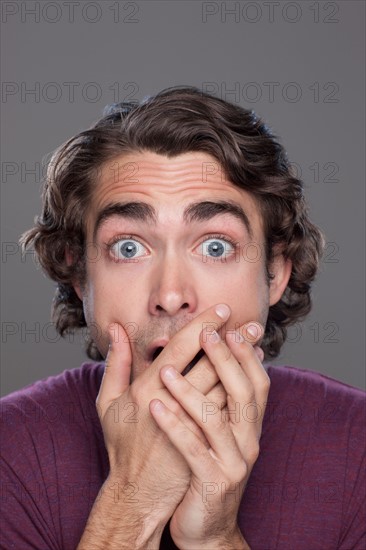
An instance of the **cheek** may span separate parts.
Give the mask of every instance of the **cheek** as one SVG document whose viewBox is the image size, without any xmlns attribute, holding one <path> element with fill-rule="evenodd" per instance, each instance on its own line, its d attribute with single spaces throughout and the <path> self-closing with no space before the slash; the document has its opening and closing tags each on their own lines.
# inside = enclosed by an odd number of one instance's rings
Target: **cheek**
<svg viewBox="0 0 366 550">
<path fill-rule="evenodd" d="M 91 337 L 96 344 L 101 354 L 105 357 L 108 350 L 109 341 L 108 326 L 113 322 L 118 322 L 124 326 L 128 333 L 133 332 L 140 323 L 136 306 L 138 303 L 138 293 L 139 289 L 133 284 L 129 285 L 125 280 L 121 284 L 121 278 L 101 270 L 93 270 L 90 275 L 83 297 L 83 306 L 85 319 L 89 329 Z"/>
<path fill-rule="evenodd" d="M 219 272 L 214 273 L 209 277 L 205 277 L 206 282 L 205 285 L 206 299 L 209 306 L 214 303 L 225 302 L 231 307 L 232 314 L 226 326 L 229 329 L 236 328 L 240 325 L 250 321 L 259 321 L 264 327 L 268 316 L 269 298 L 269 290 L 266 280 L 264 266 L 260 263 L 253 263 L 241 261 L 237 269 L 227 270 L 223 269 Z"/>
<path fill-rule="evenodd" d="M 87 311 L 88 318 L 99 324 L 105 329 L 111 322 L 116 321 L 123 323 L 129 322 L 133 317 L 133 306 L 139 303 L 138 298 L 141 297 L 141 278 L 132 273 L 127 270 L 123 273 L 118 269 L 114 269 L 108 268 L 101 263 L 97 266 L 92 266 L 89 271 L 89 280 L 87 288 L 87 295 L 84 300 L 84 307 Z"/>
</svg>

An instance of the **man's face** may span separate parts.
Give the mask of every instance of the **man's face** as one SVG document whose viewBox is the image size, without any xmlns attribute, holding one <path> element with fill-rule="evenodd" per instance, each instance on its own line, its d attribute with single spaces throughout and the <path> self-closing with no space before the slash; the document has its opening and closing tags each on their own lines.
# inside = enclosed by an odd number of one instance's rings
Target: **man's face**
<svg viewBox="0 0 366 550">
<path fill-rule="evenodd" d="M 247 321 L 258 321 L 265 327 L 269 306 L 278 301 L 282 293 L 281 289 L 274 290 L 267 285 L 265 274 L 264 239 L 261 220 L 257 206 L 251 195 L 227 181 L 216 160 L 203 152 L 192 152 L 170 158 L 150 152 L 125 154 L 103 167 L 98 185 L 95 189 L 87 219 L 87 279 L 83 289 L 75 288 L 83 303 L 85 317 L 93 338 L 103 357 L 107 355 L 109 340 L 108 327 L 113 321 L 122 324 L 129 335 L 133 359 L 132 380 L 152 363 L 151 346 L 164 346 L 171 337 L 198 314 L 217 303 L 227 303 L 233 311 L 225 330 L 235 329 Z M 206 203 L 223 203 L 218 206 Z"/>
</svg>

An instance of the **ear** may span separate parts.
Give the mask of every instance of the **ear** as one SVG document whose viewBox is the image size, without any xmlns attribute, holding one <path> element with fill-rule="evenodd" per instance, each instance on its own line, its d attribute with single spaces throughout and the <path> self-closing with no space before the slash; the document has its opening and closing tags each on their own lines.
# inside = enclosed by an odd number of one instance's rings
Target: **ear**
<svg viewBox="0 0 366 550">
<path fill-rule="evenodd" d="M 277 303 L 281 298 L 287 286 L 289 279 L 291 275 L 292 267 L 292 261 L 289 259 L 285 260 L 284 256 L 281 254 L 277 254 L 274 258 L 271 264 L 269 269 L 270 273 L 274 275 L 274 278 L 270 281 L 269 296 L 269 305 L 271 306 Z"/>
<path fill-rule="evenodd" d="M 80 285 L 76 279 L 72 281 L 72 285 L 77 295 L 82 302 L 83 300 L 83 296 Z M 68 246 L 66 246 L 65 251 L 65 257 L 67 266 L 69 266 L 73 264 L 73 256 Z"/>
</svg>

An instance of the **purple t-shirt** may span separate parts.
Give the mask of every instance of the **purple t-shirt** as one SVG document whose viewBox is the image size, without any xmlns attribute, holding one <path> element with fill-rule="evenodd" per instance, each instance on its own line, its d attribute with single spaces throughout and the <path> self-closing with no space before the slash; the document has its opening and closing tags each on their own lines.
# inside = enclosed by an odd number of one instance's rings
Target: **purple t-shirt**
<svg viewBox="0 0 366 550">
<path fill-rule="evenodd" d="M 267 371 L 272 380 L 263 425 L 259 457 L 252 471 L 239 509 L 238 522 L 247 542 L 253 550 L 318 550 L 333 549 L 346 550 L 366 548 L 365 473 L 365 392 L 315 372 L 286 366 L 278 367 L 268 366 Z M 95 403 L 105 364 L 85 363 L 80 367 L 34 383 L 1 399 L 2 434 L 1 451 L 1 506 L 0 547 L 6 549 L 69 550 L 77 548 L 95 499 L 109 471 L 109 462 Z M 175 548 L 167 525 L 159 548 Z"/>
</svg>

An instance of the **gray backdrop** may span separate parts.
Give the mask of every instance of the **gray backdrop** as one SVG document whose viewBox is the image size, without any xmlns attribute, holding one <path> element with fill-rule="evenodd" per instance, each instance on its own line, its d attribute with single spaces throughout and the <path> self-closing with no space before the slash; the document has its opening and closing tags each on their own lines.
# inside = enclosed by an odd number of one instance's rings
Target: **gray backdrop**
<svg viewBox="0 0 366 550">
<path fill-rule="evenodd" d="M 64 340 L 58 338 L 50 323 L 50 307 L 55 285 L 41 274 L 31 254 L 22 260 L 17 243 L 20 233 L 32 226 L 34 217 L 40 211 L 40 177 L 42 158 L 73 134 L 87 127 L 100 116 L 103 106 L 117 100 L 140 99 L 165 87 L 180 84 L 194 85 L 257 111 L 281 137 L 296 168 L 306 182 L 306 192 L 312 220 L 323 228 L 327 242 L 326 252 L 314 290 L 314 309 L 307 319 L 289 331 L 289 341 L 274 364 L 289 364 L 318 371 L 361 388 L 365 383 L 365 341 L 364 142 L 364 2 L 351 0 L 332 2 L 202 2 L 196 1 L 76 2 L 2 1 L 2 171 L 1 194 L 2 252 L 1 321 L 2 325 L 1 390 L 3 395 L 39 379 L 80 365 L 86 359 L 80 338 Z"/>
</svg>

